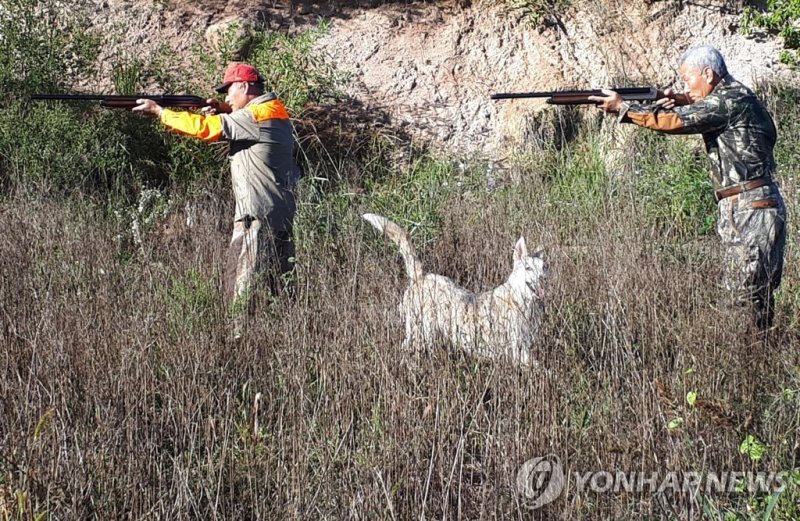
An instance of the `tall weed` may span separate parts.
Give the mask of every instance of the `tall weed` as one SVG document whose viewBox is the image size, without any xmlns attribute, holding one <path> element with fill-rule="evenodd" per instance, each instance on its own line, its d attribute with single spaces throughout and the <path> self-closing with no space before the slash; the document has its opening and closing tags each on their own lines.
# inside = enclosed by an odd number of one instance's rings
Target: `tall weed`
<svg viewBox="0 0 800 521">
<path fill-rule="evenodd" d="M 634 153 L 635 185 L 634 193 L 651 226 L 658 231 L 679 237 L 695 237 L 712 233 L 716 222 L 716 204 L 709 175 L 709 164 L 699 136 L 680 137 L 659 135 L 642 131 L 637 137 Z"/>
<path fill-rule="evenodd" d="M 797 470 L 798 362 L 797 305 L 789 300 L 779 311 L 777 328 L 766 337 L 751 334 L 738 311 L 722 309 L 716 239 L 704 228 L 709 211 L 702 156 L 693 140 L 658 139 L 642 131 L 629 155 L 631 176 L 608 176 L 593 125 L 559 139 L 559 147 L 542 146 L 503 173 L 477 160 L 466 166 L 390 139 L 355 141 L 314 157 L 299 193 L 297 295 L 255 309 L 242 342 L 232 342 L 219 289 L 224 269 L 230 199 L 215 183 L 217 164 L 155 131 L 155 122 L 123 113 L 47 105 L 28 116 L 47 128 L 40 137 L 11 116 L 0 116 L 2 165 L 13 165 L 15 187 L 51 187 L 50 198 L 8 189 L 0 216 L 0 448 L 0 516 L 23 518 L 343 518 L 470 518 L 613 519 L 722 517 L 796 519 L 797 479 L 778 496 L 759 496 L 740 490 L 709 498 L 662 494 L 564 494 L 539 511 L 529 511 L 518 496 L 517 471 L 528 458 L 557 453 L 568 470 L 716 471 Z M 439 345 L 417 354 L 402 351 L 403 324 L 395 311 L 406 283 L 395 248 L 365 228 L 360 213 L 381 212 L 409 228 L 427 270 L 450 276 L 474 292 L 496 287 L 509 274 L 516 237 L 543 245 L 550 273 L 545 320 L 532 352 L 541 370 L 519 370 Z M 111 220 L 101 201 L 120 191 L 148 194 L 140 183 L 166 186 L 151 198 L 129 197 L 137 212 Z M 797 108 L 787 101 L 779 114 L 781 165 L 797 165 L 797 154 L 786 138 L 796 134 Z M 798 285 L 796 248 L 789 248 L 783 292 Z M 121 239 L 135 216 L 142 232 L 134 255 Z M 758 462 L 740 448 L 749 435 L 766 447 Z M 71 142 L 56 165 L 58 134 L 72 130 Z M 21 148 L 5 144 L 21 134 Z"/>
</svg>

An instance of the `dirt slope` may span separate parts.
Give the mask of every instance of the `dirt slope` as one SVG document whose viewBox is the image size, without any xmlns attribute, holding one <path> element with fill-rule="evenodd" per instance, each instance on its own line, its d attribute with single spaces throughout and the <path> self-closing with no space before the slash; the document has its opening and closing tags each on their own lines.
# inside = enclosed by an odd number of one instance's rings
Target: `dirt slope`
<svg viewBox="0 0 800 521">
<path fill-rule="evenodd" d="M 524 140 L 531 115 L 545 105 L 539 101 L 491 102 L 488 97 L 491 92 L 544 90 L 640 84 L 669 85 L 675 75 L 674 65 L 682 50 L 695 43 L 712 43 L 722 50 L 734 75 L 748 83 L 791 73 L 775 62 L 781 43 L 775 39 L 749 39 L 736 32 L 739 16 L 736 3 L 704 0 L 689 4 L 674 0 L 602 0 L 592 3 L 576 3 L 571 9 L 548 16 L 543 24 L 533 24 L 523 10 L 504 7 L 502 2 L 433 2 L 421 3 L 362 1 L 317 3 L 240 0 L 203 2 L 167 1 L 86 0 L 92 8 L 92 24 L 110 33 L 109 28 L 123 28 L 121 45 L 108 45 L 99 81 L 108 83 L 110 64 L 126 55 L 154 53 L 164 42 L 176 50 L 176 63 L 196 41 L 213 47 L 215 31 L 234 21 L 247 25 L 261 25 L 275 31 L 297 31 L 323 17 L 331 21 L 331 29 L 319 44 L 320 51 L 329 54 L 342 69 L 352 72 L 352 80 L 345 90 L 362 104 L 390 115 L 393 123 L 422 140 L 462 153 L 495 154 Z"/>
<path fill-rule="evenodd" d="M 697 43 L 712 43 L 721 49 L 735 75 L 748 83 L 773 76 L 780 67 L 775 62 L 780 42 L 749 39 L 734 32 L 739 15 L 709 4 L 680 6 L 674 3 L 599 2 L 548 19 L 546 27 L 534 27 L 523 14 L 505 9 L 476 7 L 451 11 L 425 5 L 411 11 L 397 7 L 362 11 L 349 20 L 334 21 L 332 31 L 322 43 L 344 68 L 355 72 L 349 93 L 393 113 L 398 121 L 428 138 L 463 151 L 491 152 L 507 143 L 522 140 L 530 113 L 543 107 L 542 101 L 490 102 L 490 92 L 548 90 L 563 88 L 595 88 L 608 85 L 654 84 L 667 87 L 675 76 L 675 63 L 683 49 Z"/>
</svg>

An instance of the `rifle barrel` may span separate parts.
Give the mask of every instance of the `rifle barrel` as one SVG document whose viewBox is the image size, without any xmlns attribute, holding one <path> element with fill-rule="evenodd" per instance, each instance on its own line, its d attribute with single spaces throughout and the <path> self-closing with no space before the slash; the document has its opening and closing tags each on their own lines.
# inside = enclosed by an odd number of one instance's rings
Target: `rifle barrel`
<svg viewBox="0 0 800 521">
<path fill-rule="evenodd" d="M 139 99 L 149 99 L 154 101 L 161 106 L 191 108 L 197 108 L 207 106 L 205 99 L 198 96 L 186 95 L 149 95 L 145 94 L 127 95 L 106 95 L 84 94 L 31 94 L 31 100 L 81 101 L 100 101 L 103 106 L 122 108 L 132 108 L 137 105 L 136 101 Z"/>
<path fill-rule="evenodd" d="M 490 99 L 494 100 L 507 99 L 534 98 L 545 98 L 550 97 L 556 93 L 552 92 L 526 92 L 524 93 L 496 93 L 491 95 Z"/>
<path fill-rule="evenodd" d="M 75 95 L 63 94 L 33 94 L 29 97 L 33 100 L 45 100 L 88 101 L 100 101 L 110 96 L 79 94 Z"/>
<path fill-rule="evenodd" d="M 569 90 L 542 92 L 504 93 L 497 93 L 490 96 L 492 100 L 507 99 L 534 98 L 549 98 L 568 97 L 571 99 L 576 99 L 584 97 L 602 95 L 601 89 L 594 89 L 592 90 Z M 648 100 L 654 100 L 657 96 L 657 89 L 653 87 L 629 87 L 625 88 L 611 88 L 625 99 Z"/>
</svg>

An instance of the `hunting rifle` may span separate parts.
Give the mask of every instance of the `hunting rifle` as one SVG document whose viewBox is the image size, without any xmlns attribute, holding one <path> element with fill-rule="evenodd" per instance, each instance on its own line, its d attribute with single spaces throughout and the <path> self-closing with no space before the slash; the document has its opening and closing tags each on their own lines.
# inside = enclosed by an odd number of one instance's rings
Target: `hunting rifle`
<svg viewBox="0 0 800 521">
<path fill-rule="evenodd" d="M 589 100 L 589 96 L 604 96 L 600 89 L 594 90 L 572 90 L 541 92 L 515 93 L 497 93 L 490 96 L 492 100 L 527 98 L 546 98 L 547 104 L 564 105 L 597 104 L 597 102 Z M 625 101 L 653 101 L 658 98 L 659 92 L 655 87 L 633 87 L 631 88 L 615 88 L 609 89 L 618 93 Z"/>
<path fill-rule="evenodd" d="M 77 101 L 100 101 L 101 106 L 110 108 L 131 109 L 138 105 L 137 99 L 149 99 L 154 101 L 159 105 L 165 107 L 198 108 L 209 106 L 205 99 L 198 96 L 186 95 L 147 95 L 143 94 L 137 95 L 100 95 L 78 94 L 31 94 L 31 100 L 40 100 Z"/>
</svg>

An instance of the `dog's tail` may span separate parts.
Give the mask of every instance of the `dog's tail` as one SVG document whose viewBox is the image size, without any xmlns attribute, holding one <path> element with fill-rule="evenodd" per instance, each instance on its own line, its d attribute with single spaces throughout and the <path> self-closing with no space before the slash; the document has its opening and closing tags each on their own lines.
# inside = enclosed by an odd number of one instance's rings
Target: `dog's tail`
<svg viewBox="0 0 800 521">
<path fill-rule="evenodd" d="M 408 233 L 400 226 L 386 218 L 375 214 L 367 213 L 362 217 L 378 230 L 386 235 L 399 247 L 399 251 L 404 261 L 407 275 L 412 281 L 422 278 L 423 274 L 421 261 L 417 257 L 414 249 L 409 239 Z"/>
</svg>

